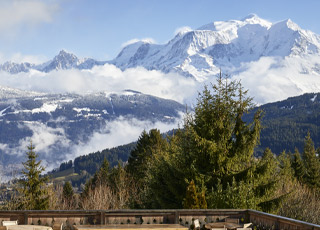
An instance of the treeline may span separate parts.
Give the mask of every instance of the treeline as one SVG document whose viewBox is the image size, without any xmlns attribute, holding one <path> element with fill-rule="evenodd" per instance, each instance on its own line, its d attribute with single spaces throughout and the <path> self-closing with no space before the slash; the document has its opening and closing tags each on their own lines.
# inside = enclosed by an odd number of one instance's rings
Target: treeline
<svg viewBox="0 0 320 230">
<path fill-rule="evenodd" d="M 105 158 L 109 163 L 111 168 L 117 166 L 120 161 L 121 166 L 128 160 L 130 153 L 134 148 L 137 142 L 135 142 L 113 148 L 107 149 L 86 155 L 80 156 L 74 159 L 74 161 L 70 160 L 66 162 L 61 163 L 58 169 L 54 170 L 47 174 L 51 177 L 53 177 L 59 172 L 70 171 L 79 175 L 71 177 L 67 180 L 72 184 L 73 187 L 77 187 L 78 189 L 82 189 L 81 186 L 85 184 L 89 178 L 90 178 L 98 171 L 100 167 Z"/>
<path fill-rule="evenodd" d="M 128 158 L 130 153 L 134 147 L 136 143 L 130 143 L 130 144 L 119 146 L 115 148 L 107 149 L 86 155 L 75 158 L 74 163 L 74 171 L 77 173 L 81 173 L 81 171 L 85 170 L 89 173 L 93 175 L 100 167 L 104 159 L 108 160 L 108 162 L 110 162 L 111 167 L 113 167 L 117 165 L 119 161 L 124 162 L 126 162 Z"/>
</svg>

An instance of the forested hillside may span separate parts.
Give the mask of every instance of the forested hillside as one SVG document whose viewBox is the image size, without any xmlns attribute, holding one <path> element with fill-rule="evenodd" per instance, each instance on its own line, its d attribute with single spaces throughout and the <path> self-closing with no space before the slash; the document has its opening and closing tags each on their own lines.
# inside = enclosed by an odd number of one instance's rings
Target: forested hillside
<svg viewBox="0 0 320 230">
<path fill-rule="evenodd" d="M 70 180 L 73 186 L 78 187 L 86 183 L 86 181 L 98 171 L 105 158 L 109 162 L 111 167 L 115 166 L 120 162 L 125 162 L 128 160 L 130 153 L 136 145 L 136 142 L 120 146 L 113 148 L 107 149 L 86 155 L 81 156 L 76 158 L 72 161 L 62 163 L 59 168 L 49 173 L 50 177 L 57 178 L 65 177 L 61 179 L 68 178 L 65 180 Z"/>
<path fill-rule="evenodd" d="M 258 109 L 264 110 L 263 111 L 261 138 L 261 144 L 256 151 L 260 155 L 267 146 L 276 154 L 279 155 L 284 150 L 294 152 L 295 147 L 302 151 L 304 144 L 304 139 L 308 132 L 315 143 L 315 146 L 320 146 L 320 93 L 310 93 L 295 97 L 291 97 L 286 100 L 278 102 L 266 104 L 254 109 L 249 115 L 245 116 L 245 120 L 251 120 L 254 113 Z"/>
</svg>

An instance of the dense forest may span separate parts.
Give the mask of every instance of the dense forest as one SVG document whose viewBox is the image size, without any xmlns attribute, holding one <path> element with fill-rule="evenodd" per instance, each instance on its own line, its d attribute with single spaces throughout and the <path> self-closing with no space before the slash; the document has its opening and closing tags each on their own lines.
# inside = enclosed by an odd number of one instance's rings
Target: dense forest
<svg viewBox="0 0 320 230">
<path fill-rule="evenodd" d="M 309 132 L 316 146 L 320 146 L 320 93 L 309 93 L 301 96 L 293 97 L 283 101 L 266 104 L 256 108 L 248 115 L 244 116 L 244 120 L 252 120 L 253 114 L 259 109 L 263 111 L 261 137 L 261 143 L 257 149 L 258 154 L 261 154 L 266 147 L 269 147 L 272 151 L 278 155 L 284 150 L 294 152 L 295 148 L 298 148 L 299 152 L 303 150 L 304 142 L 304 138 L 308 132 Z"/>
<path fill-rule="evenodd" d="M 172 135 L 164 136 L 156 129 L 142 132 L 136 143 L 88 155 L 62 164 L 58 173 L 72 169 L 75 174 L 86 172 L 87 179 L 80 193 L 74 193 L 70 182 L 47 185 L 44 181 L 51 178 L 38 179 L 42 169 L 39 162 L 34 163 L 37 156 L 33 153 L 32 143 L 27 155 L 29 160 L 25 164 L 24 178 L 21 182 L 16 194 L 3 205 L 2 209 L 121 209 L 125 208 L 188 209 L 211 209 L 220 208 L 253 209 L 277 214 L 314 223 L 320 223 L 320 198 L 320 160 L 308 128 L 302 136 L 303 142 L 301 149 L 296 148 L 292 151 L 283 151 L 279 154 L 275 154 L 274 150 L 267 147 L 257 156 L 257 147 L 262 148 L 260 144 L 260 135 L 268 120 L 272 115 L 266 115 L 268 109 L 273 112 L 273 106 L 264 110 L 255 108 L 250 98 L 240 82 L 232 81 L 221 73 L 216 83 L 206 87 L 199 95 L 194 112 L 185 115 L 182 127 L 172 132 Z M 37 183 L 38 193 L 28 193 L 28 185 Z M 316 98 L 306 95 L 313 103 Z M 287 135 L 283 131 L 281 135 Z M 93 177 L 87 176 L 92 173 Z"/>
<path fill-rule="evenodd" d="M 94 175 L 99 169 L 104 159 L 108 161 L 111 167 L 117 166 L 119 162 L 121 165 L 128 160 L 130 153 L 134 148 L 137 144 L 135 142 L 128 144 L 124 145 L 113 148 L 107 149 L 86 155 L 75 158 L 73 162 L 72 160 L 62 163 L 59 168 L 52 171 L 47 174 L 52 178 L 61 177 L 63 174 L 64 178 L 69 174 L 74 175 L 68 177 L 67 181 L 71 182 L 72 186 L 77 187 L 81 190 L 81 185 L 84 185 L 88 179 Z"/>
</svg>

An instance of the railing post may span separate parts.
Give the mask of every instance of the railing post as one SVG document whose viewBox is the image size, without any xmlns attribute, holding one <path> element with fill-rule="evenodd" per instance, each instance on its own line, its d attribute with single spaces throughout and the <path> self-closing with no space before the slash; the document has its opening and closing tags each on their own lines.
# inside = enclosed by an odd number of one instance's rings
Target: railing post
<svg viewBox="0 0 320 230">
<path fill-rule="evenodd" d="M 275 229 L 280 229 L 280 221 L 278 217 L 275 222 Z"/>
<path fill-rule="evenodd" d="M 27 225 L 28 225 L 28 216 L 27 212 L 24 212 L 24 223 L 22 224 Z"/>
<path fill-rule="evenodd" d="M 179 224 L 180 211 L 179 213 L 179 211 L 175 211 L 175 219 L 174 224 Z"/>
<path fill-rule="evenodd" d="M 105 224 L 105 213 L 106 212 L 102 211 L 100 213 L 100 224 L 103 225 Z"/>
</svg>

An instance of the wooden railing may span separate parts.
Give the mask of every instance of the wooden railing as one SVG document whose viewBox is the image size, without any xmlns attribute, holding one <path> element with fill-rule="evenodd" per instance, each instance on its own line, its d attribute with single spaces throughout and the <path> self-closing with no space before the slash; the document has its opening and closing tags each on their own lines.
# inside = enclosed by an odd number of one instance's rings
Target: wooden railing
<svg viewBox="0 0 320 230">
<path fill-rule="evenodd" d="M 252 210 L 241 209 L 241 210 L 220 209 L 188 210 L 180 209 L 178 210 L 90 210 L 86 211 L 82 210 L 70 211 L 0 211 L 0 221 L 5 220 L 18 220 L 19 224 L 28 224 L 52 226 L 57 223 L 63 223 L 66 229 L 72 229 L 72 225 L 86 225 L 117 224 L 121 225 L 130 224 L 180 224 L 192 228 L 193 219 L 199 219 L 202 227 L 205 224 L 224 220 L 227 218 L 239 219 L 240 222 L 245 223 L 252 222 L 255 229 L 290 229 L 313 230 L 320 230 L 320 225 L 316 225 L 292 219 Z"/>
</svg>

